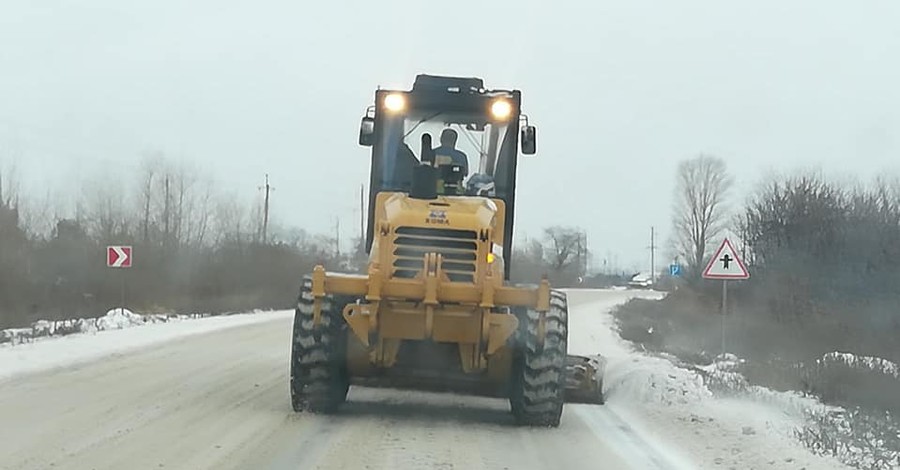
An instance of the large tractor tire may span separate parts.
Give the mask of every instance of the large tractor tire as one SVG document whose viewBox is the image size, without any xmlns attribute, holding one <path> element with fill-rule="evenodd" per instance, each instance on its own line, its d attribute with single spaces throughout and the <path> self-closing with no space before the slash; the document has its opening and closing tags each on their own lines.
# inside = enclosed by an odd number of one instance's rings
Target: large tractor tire
<svg viewBox="0 0 900 470">
<path fill-rule="evenodd" d="M 532 426 L 557 427 L 560 422 L 565 396 L 568 325 L 566 296 L 563 292 L 551 291 L 551 309 L 546 314 L 544 344 L 540 345 L 538 341 L 539 312 L 532 309 L 523 309 L 519 314 L 520 323 L 519 338 L 513 363 L 510 396 L 511 410 L 518 424 Z"/>
<path fill-rule="evenodd" d="M 346 351 L 347 329 L 341 313 L 345 304 L 340 298 L 328 296 L 322 299 L 320 324 L 315 328 L 313 324 L 313 307 L 314 299 L 311 292 L 312 284 L 311 278 L 306 277 L 303 281 L 294 319 L 293 328 L 290 373 L 290 389 L 293 408 L 296 412 L 307 411 L 315 413 L 333 413 L 346 399 L 349 388 L 349 380 L 346 367 Z"/>
</svg>

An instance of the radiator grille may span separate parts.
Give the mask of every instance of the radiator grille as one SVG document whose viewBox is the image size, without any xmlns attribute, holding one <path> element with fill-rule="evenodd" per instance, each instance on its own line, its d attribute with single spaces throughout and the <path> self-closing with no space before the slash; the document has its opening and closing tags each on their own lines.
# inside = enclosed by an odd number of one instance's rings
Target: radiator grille
<svg viewBox="0 0 900 470">
<path fill-rule="evenodd" d="M 400 227 L 395 230 L 393 276 L 397 278 L 415 278 L 423 269 L 424 257 L 426 253 L 436 253 L 442 256 L 442 268 L 452 282 L 474 282 L 477 254 L 477 235 L 476 231 L 438 228 Z"/>
</svg>

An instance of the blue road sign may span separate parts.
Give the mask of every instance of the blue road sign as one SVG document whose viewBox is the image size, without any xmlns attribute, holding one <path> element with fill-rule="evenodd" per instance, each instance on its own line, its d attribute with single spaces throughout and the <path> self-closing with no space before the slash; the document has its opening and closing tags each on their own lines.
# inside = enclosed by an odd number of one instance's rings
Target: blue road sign
<svg viewBox="0 0 900 470">
<path fill-rule="evenodd" d="M 670 276 L 680 276 L 681 274 L 681 265 L 677 264 L 671 264 L 669 267 L 669 272 Z"/>
</svg>

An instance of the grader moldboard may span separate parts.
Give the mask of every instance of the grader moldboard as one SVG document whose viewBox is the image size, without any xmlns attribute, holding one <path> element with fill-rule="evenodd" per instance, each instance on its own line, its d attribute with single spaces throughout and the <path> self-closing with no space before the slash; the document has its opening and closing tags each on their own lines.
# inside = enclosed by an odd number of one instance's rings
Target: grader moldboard
<svg viewBox="0 0 900 470">
<path fill-rule="evenodd" d="M 535 285 L 509 284 L 518 154 L 535 154 L 537 133 L 520 112 L 521 94 L 518 90 L 486 90 L 481 79 L 418 75 L 410 91 L 376 90 L 375 105 L 368 108 L 360 126 L 359 144 L 372 148 L 366 250 L 370 258 L 365 275 L 331 273 L 319 265 L 303 280 L 293 326 L 290 390 L 294 410 L 333 413 L 346 399 L 350 384 L 451 392 L 508 398 L 517 424 L 558 427 L 564 402 L 602 403 L 602 357 L 567 356 L 568 323 L 566 294 L 552 289 L 545 278 Z M 440 136 L 441 146 L 431 145 Z"/>
</svg>

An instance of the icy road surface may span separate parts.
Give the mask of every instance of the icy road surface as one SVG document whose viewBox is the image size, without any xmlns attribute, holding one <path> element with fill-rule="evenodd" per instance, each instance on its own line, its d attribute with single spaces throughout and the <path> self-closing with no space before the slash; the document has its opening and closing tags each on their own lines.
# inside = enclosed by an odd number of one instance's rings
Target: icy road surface
<svg viewBox="0 0 900 470">
<path fill-rule="evenodd" d="M 568 405 L 559 429 L 526 429 L 514 427 L 505 400 L 354 387 L 343 411 L 332 417 L 293 413 L 286 392 L 291 319 L 285 314 L 264 314 L 231 328 L 221 319 L 218 330 L 188 335 L 173 327 L 170 341 L 158 342 L 161 328 L 145 327 L 97 336 L 105 345 L 99 350 L 89 347 L 90 335 L 76 340 L 67 338 L 0 350 L 0 366 L 16 362 L 11 355 L 40 362 L 44 371 L 26 367 L 0 382 L 0 466 L 4 469 L 311 469 L 386 468 L 495 469 L 574 469 L 799 468 L 816 469 L 840 468 L 831 462 L 813 457 L 781 434 L 791 418 L 763 405 L 720 402 L 705 395 L 692 378 L 664 361 L 631 352 L 610 330 L 609 308 L 636 295 L 655 295 L 625 291 L 586 291 L 570 293 L 571 326 L 570 349 L 577 353 L 603 352 L 610 355 L 609 406 Z M 125 334 L 144 346 L 137 349 L 106 338 Z M 63 366 L 47 370 L 45 350 Z M 139 339 L 141 329 L 154 336 L 152 341 Z M 73 362 L 67 357 L 94 358 L 91 362 Z M 210 320 L 194 320 L 199 326 Z"/>
</svg>

